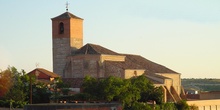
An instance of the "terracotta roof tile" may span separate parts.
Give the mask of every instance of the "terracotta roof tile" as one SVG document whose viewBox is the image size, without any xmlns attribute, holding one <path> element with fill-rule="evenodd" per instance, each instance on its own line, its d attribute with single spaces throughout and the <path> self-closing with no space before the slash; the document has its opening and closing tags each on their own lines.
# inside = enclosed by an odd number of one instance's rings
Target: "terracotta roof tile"
<svg viewBox="0 0 220 110">
<path fill-rule="evenodd" d="M 39 71 L 47 75 L 47 76 L 54 77 L 52 78 L 60 77 L 58 74 L 54 73 L 42 68 L 37 68 L 28 73 L 29 74 L 30 74 L 34 71 Z"/>
<path fill-rule="evenodd" d="M 36 68 L 36 70 L 41 71 L 43 73 L 47 74 L 49 76 L 56 78 L 57 77 L 61 77 L 57 74 L 42 68 Z"/>
</svg>

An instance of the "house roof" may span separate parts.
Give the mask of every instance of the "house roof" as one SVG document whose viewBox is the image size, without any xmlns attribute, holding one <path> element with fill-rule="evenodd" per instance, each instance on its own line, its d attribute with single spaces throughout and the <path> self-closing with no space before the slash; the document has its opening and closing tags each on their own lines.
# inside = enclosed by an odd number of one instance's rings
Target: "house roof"
<svg viewBox="0 0 220 110">
<path fill-rule="evenodd" d="M 118 53 L 103 47 L 99 45 L 91 44 L 86 44 L 74 53 L 75 55 L 90 54 L 95 54 L 99 55 L 103 54 L 114 55 L 126 56 L 125 61 L 125 62 L 107 61 L 104 62 L 108 65 L 116 66 L 119 67 L 123 69 L 145 69 L 146 71 L 146 73 L 178 73 L 164 66 L 151 61 L 139 55 L 124 54 L 120 54 Z"/>
<path fill-rule="evenodd" d="M 83 19 L 69 12 L 66 12 L 56 17 L 52 18 L 52 20 L 55 19 L 62 19 L 71 18 L 82 19 L 83 21 Z"/>
<path fill-rule="evenodd" d="M 89 43 L 85 45 L 75 52 L 73 53 L 76 54 L 99 54 L 97 55 L 106 54 L 115 55 L 119 55 L 119 54 L 113 51 L 103 47 L 99 45 L 91 44 L 90 45 Z"/>
<path fill-rule="evenodd" d="M 56 78 L 57 77 L 61 77 L 57 74 L 42 68 L 37 68 L 28 73 L 29 74 L 33 73 L 34 71 L 38 71 L 45 74 L 50 77 Z"/>
</svg>

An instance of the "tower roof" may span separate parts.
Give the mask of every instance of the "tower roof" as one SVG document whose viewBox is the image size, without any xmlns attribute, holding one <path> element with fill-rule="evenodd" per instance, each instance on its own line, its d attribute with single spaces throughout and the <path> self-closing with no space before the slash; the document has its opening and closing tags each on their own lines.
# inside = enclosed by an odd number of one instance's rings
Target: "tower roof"
<svg viewBox="0 0 220 110">
<path fill-rule="evenodd" d="M 69 18 L 82 19 L 83 21 L 83 19 L 69 12 L 66 12 L 56 17 L 50 19 L 53 19 L 51 20 L 56 19 L 64 19 Z"/>
<path fill-rule="evenodd" d="M 82 47 L 73 54 L 104 54 L 115 55 L 119 55 L 119 54 L 113 51 L 103 47 L 99 45 L 93 44 L 88 44 L 90 43 L 86 44 L 86 45 Z"/>
</svg>

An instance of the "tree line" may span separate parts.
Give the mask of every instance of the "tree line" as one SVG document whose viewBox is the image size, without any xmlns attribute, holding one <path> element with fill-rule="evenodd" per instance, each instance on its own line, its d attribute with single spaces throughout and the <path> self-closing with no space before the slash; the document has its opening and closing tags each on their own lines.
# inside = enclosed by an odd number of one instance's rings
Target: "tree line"
<svg viewBox="0 0 220 110">
<path fill-rule="evenodd" d="M 57 102 L 59 96 L 65 92 L 65 89 L 69 87 L 69 85 L 64 83 L 61 79 L 58 78 L 54 80 L 57 82 L 51 82 L 50 84 L 42 82 L 37 80 L 36 76 L 28 76 L 26 72 L 23 70 L 19 71 L 14 67 L 9 67 L 5 70 L 0 72 L 0 107 L 5 107 L 22 108 L 27 104 L 47 103 L 48 103 L 52 102 L 50 101 Z"/>
<path fill-rule="evenodd" d="M 65 83 L 59 78 L 49 84 L 49 85 L 42 82 L 37 81 L 36 77 L 28 76 L 24 70 L 19 71 L 14 67 L 10 67 L 4 71 L 0 71 L 0 107 L 6 107 L 23 108 L 27 104 L 34 103 L 32 104 L 43 103 L 49 103 L 51 102 L 56 103 L 60 100 L 64 100 L 71 104 L 74 101 L 100 102 L 110 103 L 113 102 L 117 102 L 122 104 L 124 110 L 152 110 L 150 109 L 158 110 L 162 110 L 160 109 L 167 110 L 197 110 L 197 106 L 191 106 L 187 105 L 186 101 L 181 101 L 177 103 L 163 103 L 163 91 L 162 87 L 155 87 L 152 82 L 151 82 L 143 75 L 135 77 L 128 79 L 123 79 L 116 77 L 111 76 L 107 78 L 99 79 L 94 78 L 89 76 L 86 76 L 83 81 L 82 88 L 82 92 L 74 95 L 68 94 L 70 86 L 68 83 Z M 155 102 L 154 104 L 150 104 L 147 102 Z M 30 102 L 30 98 L 32 98 L 32 102 Z M 30 89 L 32 86 L 32 90 Z"/>
</svg>

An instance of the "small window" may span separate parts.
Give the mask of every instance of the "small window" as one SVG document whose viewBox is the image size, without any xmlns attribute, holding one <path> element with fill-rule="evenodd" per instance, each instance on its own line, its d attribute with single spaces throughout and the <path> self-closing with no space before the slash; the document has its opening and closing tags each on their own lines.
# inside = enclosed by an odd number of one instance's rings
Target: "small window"
<svg viewBox="0 0 220 110">
<path fill-rule="evenodd" d="M 64 32 L 64 25 L 62 21 L 59 25 L 59 34 L 63 34 Z"/>
</svg>

